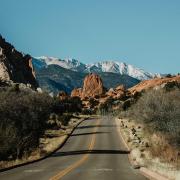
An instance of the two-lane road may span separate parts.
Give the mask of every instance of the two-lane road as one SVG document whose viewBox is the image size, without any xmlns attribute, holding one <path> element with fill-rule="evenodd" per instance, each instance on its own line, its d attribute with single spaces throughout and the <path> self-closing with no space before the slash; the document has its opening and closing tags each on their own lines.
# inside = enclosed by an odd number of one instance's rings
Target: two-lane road
<svg viewBox="0 0 180 180">
<path fill-rule="evenodd" d="M 56 180 L 60 179 L 67 180 L 121 180 L 145 180 L 146 178 L 139 174 L 138 170 L 133 169 L 129 163 L 126 149 L 122 143 L 118 134 L 116 125 L 115 120 L 111 119 L 104 119 L 100 120 L 96 119 L 89 119 L 82 122 L 76 129 L 67 141 L 64 146 L 50 157 L 38 162 L 17 168 L 4 172 L 0 172 L 0 179 L 3 180 Z"/>
</svg>

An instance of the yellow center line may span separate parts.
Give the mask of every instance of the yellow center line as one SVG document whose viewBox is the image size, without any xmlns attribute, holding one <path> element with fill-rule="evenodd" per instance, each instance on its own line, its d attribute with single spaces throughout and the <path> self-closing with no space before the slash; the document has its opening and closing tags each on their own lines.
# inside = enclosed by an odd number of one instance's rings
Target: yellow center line
<svg viewBox="0 0 180 180">
<path fill-rule="evenodd" d="M 57 174 L 49 179 L 50 180 L 58 180 L 60 179 L 68 173 L 79 166 L 87 160 L 89 156 L 89 154 L 85 154 L 81 159 L 76 162 L 65 169 L 61 171 Z M 94 133 L 91 140 L 91 141 L 88 147 L 88 149 L 89 151 L 93 149 L 95 142 L 96 135 Z M 100 121 L 99 119 L 96 124 L 96 126 L 99 125 Z M 96 127 L 94 131 L 95 132 L 97 131 L 98 127 Z"/>
</svg>

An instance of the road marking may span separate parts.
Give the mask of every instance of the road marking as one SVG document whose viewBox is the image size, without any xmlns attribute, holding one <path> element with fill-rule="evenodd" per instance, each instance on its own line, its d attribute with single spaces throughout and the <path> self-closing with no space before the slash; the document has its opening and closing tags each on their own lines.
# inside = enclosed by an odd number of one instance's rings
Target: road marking
<svg viewBox="0 0 180 180">
<path fill-rule="evenodd" d="M 49 179 L 50 180 L 58 180 L 60 179 L 71 171 L 79 166 L 87 160 L 89 156 L 89 154 L 84 155 L 80 160 L 79 160 L 65 169 L 61 171 L 57 174 Z M 92 150 L 94 146 L 95 142 L 96 134 L 93 134 L 92 137 L 91 141 L 89 145 L 88 150 Z M 100 121 L 99 118 L 96 124 L 96 126 L 99 125 Z M 94 131 L 95 132 L 97 131 L 98 127 L 96 127 Z"/>
<path fill-rule="evenodd" d="M 24 170 L 24 172 L 31 173 L 40 172 L 44 170 L 42 169 L 37 169 L 33 170 L 29 169 L 28 170 Z"/>
<path fill-rule="evenodd" d="M 101 168 L 99 169 L 93 169 L 93 171 L 104 171 L 102 172 L 107 171 L 113 171 L 113 169 L 105 168 Z"/>
</svg>

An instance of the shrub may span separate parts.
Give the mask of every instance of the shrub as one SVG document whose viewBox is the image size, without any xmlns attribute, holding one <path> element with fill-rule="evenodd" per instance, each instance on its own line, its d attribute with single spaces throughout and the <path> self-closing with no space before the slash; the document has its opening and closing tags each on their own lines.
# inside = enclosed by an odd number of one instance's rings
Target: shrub
<svg viewBox="0 0 180 180">
<path fill-rule="evenodd" d="M 73 115 L 67 114 L 65 114 L 61 116 L 60 115 L 59 120 L 62 124 L 62 125 L 67 126 L 72 116 Z"/>
<path fill-rule="evenodd" d="M 99 104 L 99 103 L 96 99 L 92 98 L 89 99 L 90 108 L 93 108 Z"/>
<path fill-rule="evenodd" d="M 176 89 L 171 91 L 159 90 L 152 90 L 143 94 L 141 98 L 128 110 L 128 115 L 134 118 L 142 121 L 147 124 L 155 130 L 158 131 L 168 134 L 171 138 L 171 142 L 176 145 L 180 144 L 180 89 Z"/>
<path fill-rule="evenodd" d="M 82 110 L 82 114 L 85 115 L 92 115 L 93 113 L 92 114 L 92 109 L 89 109 L 85 108 L 83 109 Z"/>
<path fill-rule="evenodd" d="M 100 104 L 98 109 L 98 113 L 103 115 L 106 114 L 110 113 L 112 110 L 113 99 L 114 98 L 110 97 L 108 98 L 107 98 L 105 102 L 101 103 Z"/>
<path fill-rule="evenodd" d="M 68 98 L 64 100 L 61 100 L 57 98 L 51 98 L 48 94 L 42 93 L 38 93 L 26 88 L 22 90 L 16 84 L 11 87 L 5 87 L 0 89 L 0 160 L 4 160 L 20 158 L 24 155 L 30 154 L 34 149 L 38 147 L 40 138 L 44 133 L 47 128 L 60 128 L 61 124 L 67 126 L 72 115 L 63 115 L 64 113 L 81 112 L 82 104 L 80 98 Z M 52 112 L 51 118 L 49 117 Z"/>
<path fill-rule="evenodd" d="M 63 113 L 67 113 L 72 112 L 70 113 L 77 112 L 81 112 L 82 108 L 82 102 L 80 98 L 78 97 L 70 97 L 72 98 L 68 98 L 63 100 L 59 100 L 58 98 L 54 98 L 53 108 L 53 112 L 57 114 L 62 115 Z"/>
<path fill-rule="evenodd" d="M 14 90 L 10 90 L 8 89 L 0 91 L 0 145 L 1 143 L 0 152 L 0 160 L 7 160 L 10 156 L 14 159 L 17 158 L 21 158 L 24 154 L 28 154 L 35 148 L 39 145 L 39 137 L 43 134 L 46 127 L 46 122 L 48 118 L 51 111 L 52 103 L 52 98 L 46 94 L 42 94 L 34 92 L 18 91 Z"/>
</svg>

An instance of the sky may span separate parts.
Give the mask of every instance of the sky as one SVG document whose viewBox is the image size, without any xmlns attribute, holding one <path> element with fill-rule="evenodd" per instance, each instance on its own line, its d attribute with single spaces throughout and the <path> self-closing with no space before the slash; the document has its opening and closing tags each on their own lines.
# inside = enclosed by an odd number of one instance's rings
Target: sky
<svg viewBox="0 0 180 180">
<path fill-rule="evenodd" d="M 150 72 L 169 73 L 180 73 L 180 0 L 28 0 L 0 0 L 0 32 L 2 36 L 19 50 L 25 53 L 28 53 L 33 56 L 49 56 L 63 58 L 75 58 L 85 63 L 89 63 L 106 60 L 114 60 L 127 63 L 146 70 Z"/>
</svg>

